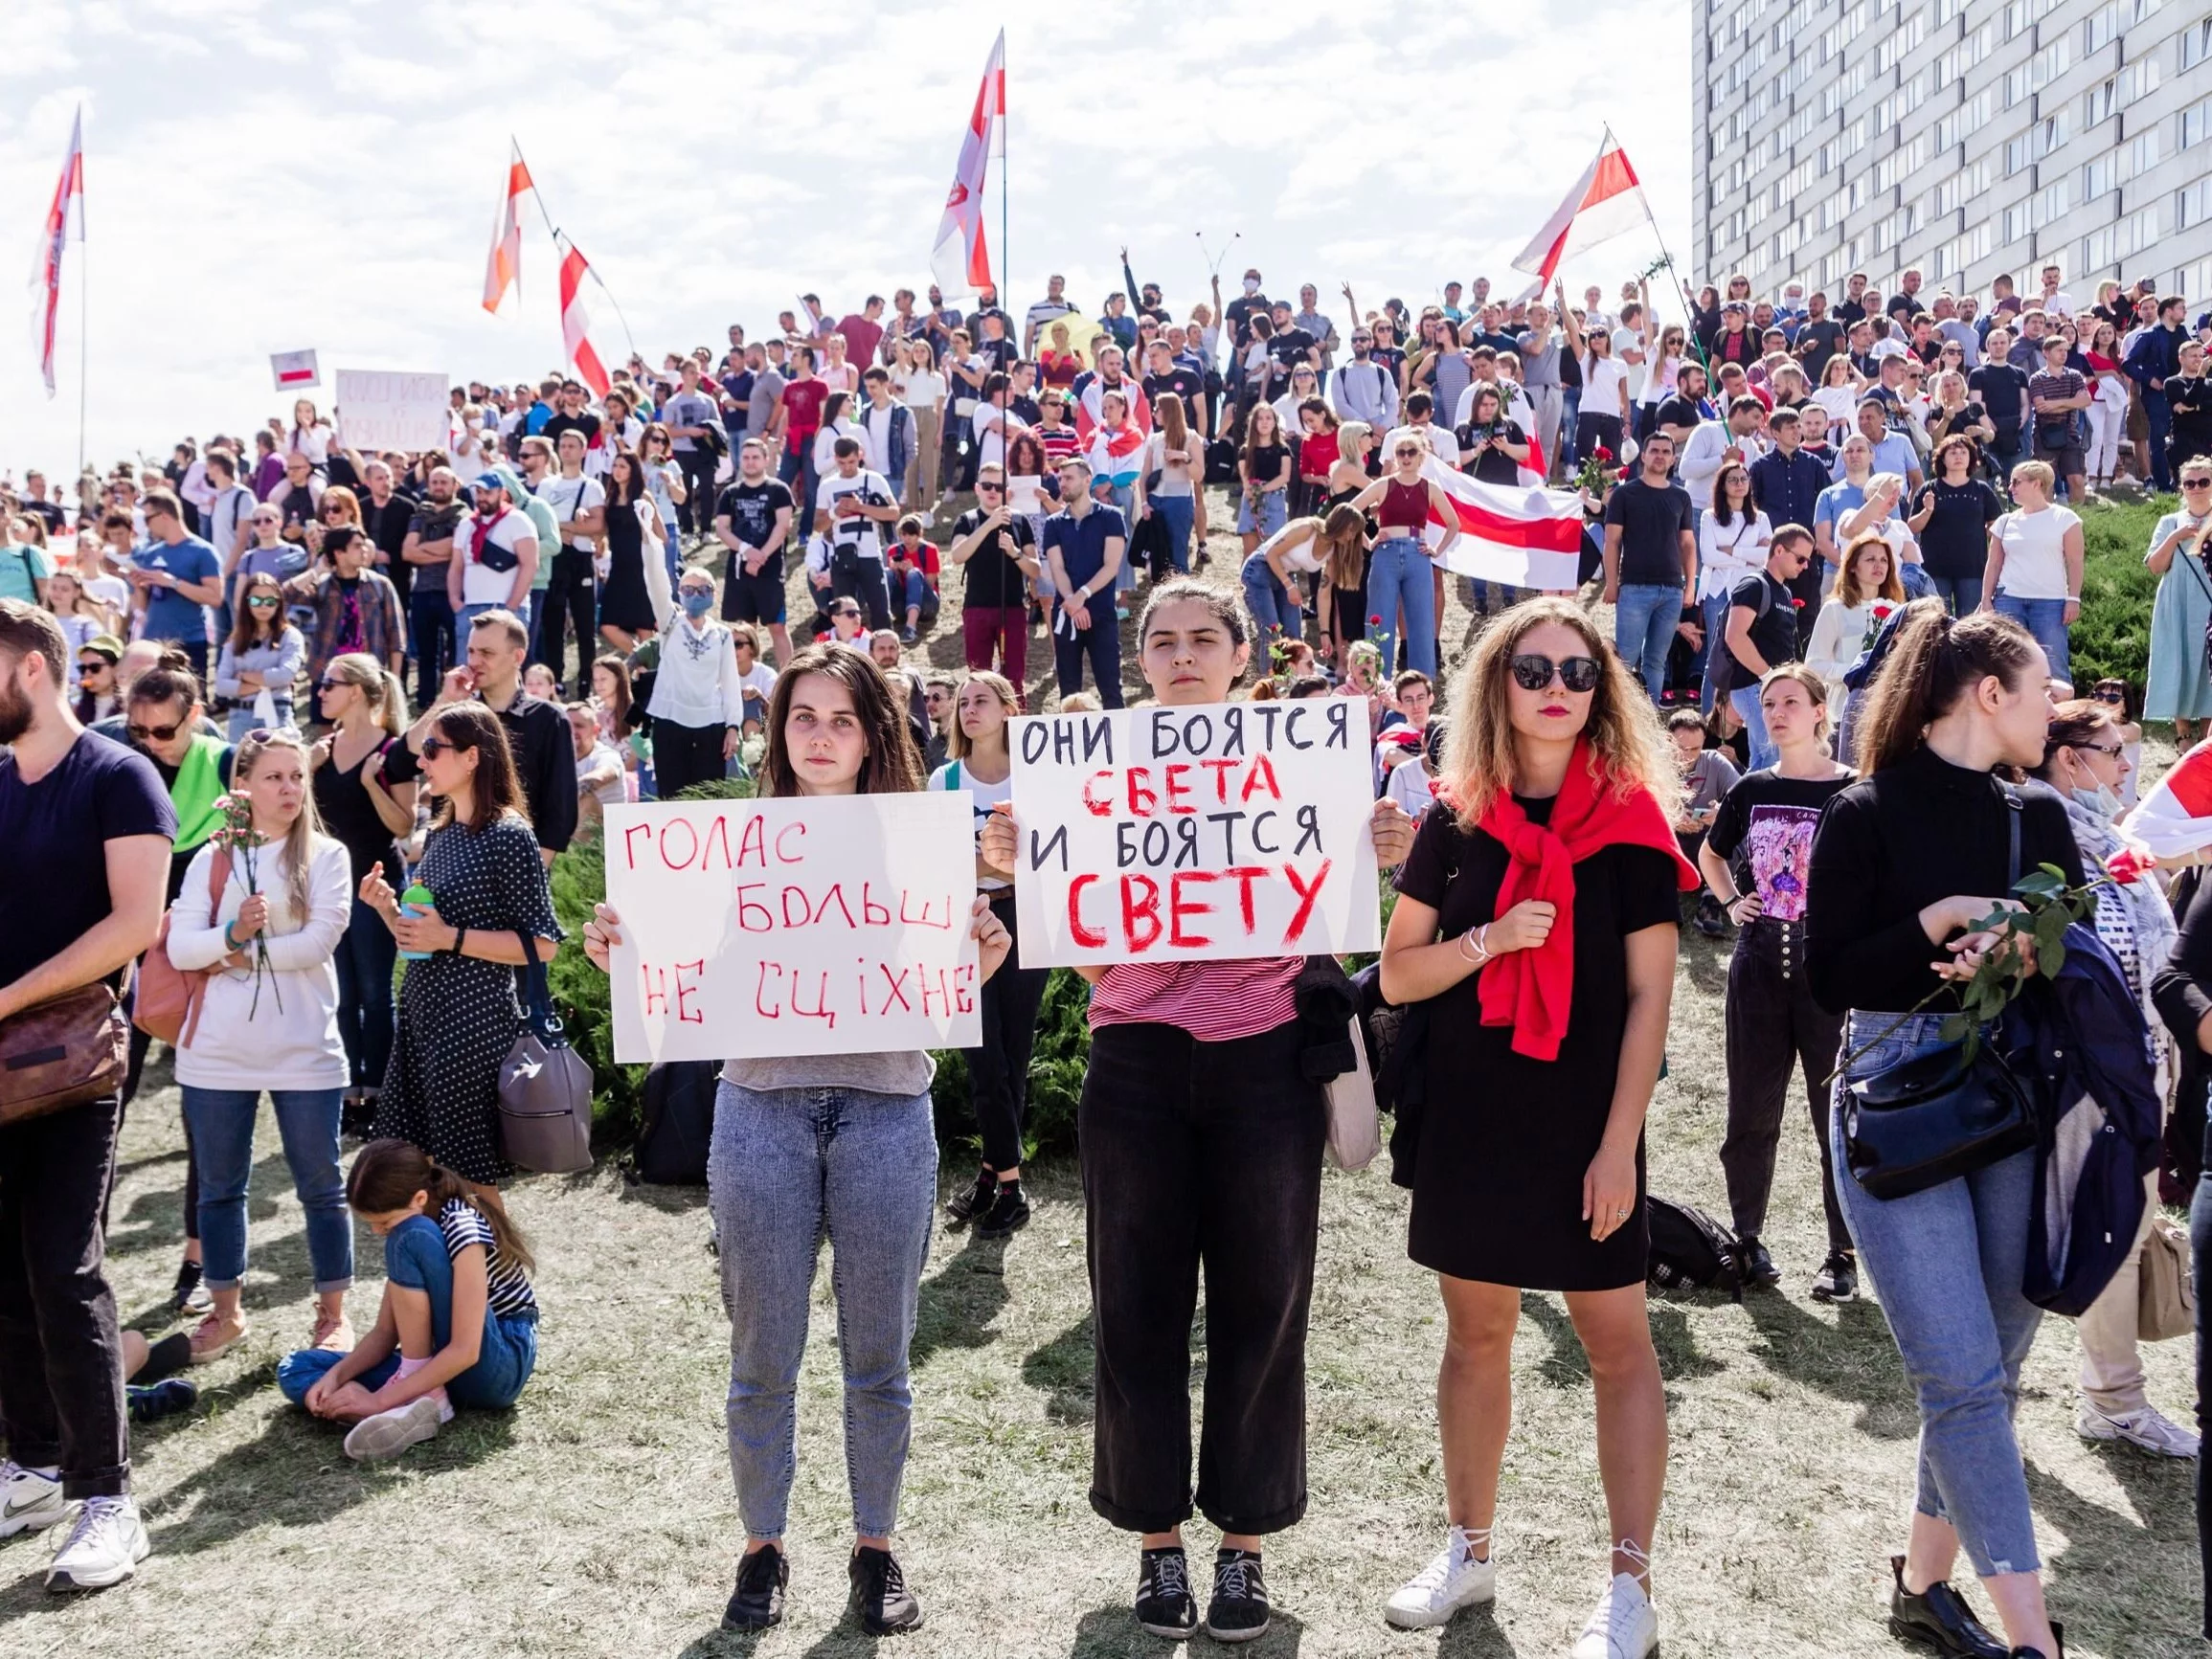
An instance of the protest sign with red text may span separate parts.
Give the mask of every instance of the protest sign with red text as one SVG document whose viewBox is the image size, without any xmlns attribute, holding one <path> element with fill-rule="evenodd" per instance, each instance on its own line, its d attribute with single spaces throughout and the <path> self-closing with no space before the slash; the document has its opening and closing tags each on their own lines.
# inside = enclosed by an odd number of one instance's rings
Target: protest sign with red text
<svg viewBox="0 0 2212 1659">
<path fill-rule="evenodd" d="M 1379 949 L 1379 904 L 1369 821 L 1373 808 L 1365 706 L 1353 700 L 1330 698 L 1052 715 L 1016 720 L 1010 727 L 1012 802 L 1019 832 L 1015 880 L 1021 965 L 1026 968 L 1141 961 L 1230 959 Z"/>
<path fill-rule="evenodd" d="M 968 930 L 976 880 L 971 808 L 964 796 L 936 793 L 608 806 L 604 841 L 608 901 L 620 916 L 621 940 L 611 960 L 615 1058 L 624 1064 L 972 1046 L 981 1043 L 977 947 Z"/>
</svg>

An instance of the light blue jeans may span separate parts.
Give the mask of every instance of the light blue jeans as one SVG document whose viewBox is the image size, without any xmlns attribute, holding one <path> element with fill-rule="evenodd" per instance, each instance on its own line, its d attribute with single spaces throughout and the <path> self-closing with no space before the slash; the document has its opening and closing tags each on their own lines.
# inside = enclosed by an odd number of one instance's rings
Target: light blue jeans
<svg viewBox="0 0 2212 1659">
<path fill-rule="evenodd" d="M 1731 593 L 1724 592 L 1699 600 L 1698 605 L 1705 640 L 1698 655 L 1695 667 L 1701 685 L 1701 709 L 1708 711 L 1721 694 L 1719 687 L 1731 676 L 1732 662 L 1725 643 L 1725 631 L 1731 601 Z"/>
<path fill-rule="evenodd" d="M 1729 693 L 1730 706 L 1743 722 L 1749 747 L 1749 768 L 1755 772 L 1774 765 L 1778 758 L 1778 751 L 1766 728 L 1758 684 L 1737 688 Z"/>
<path fill-rule="evenodd" d="M 1260 492 L 1255 498 L 1239 494 L 1237 528 L 1239 535 L 1257 533 L 1263 540 L 1280 530 L 1288 521 L 1288 496 L 1285 490 Z"/>
<path fill-rule="evenodd" d="M 1641 679 L 1651 699 L 1657 704 L 1664 688 L 1667 660 L 1682 610 L 1682 590 L 1677 585 L 1621 585 L 1615 606 L 1615 647 L 1631 670 Z"/>
<path fill-rule="evenodd" d="M 2068 631 L 2064 621 L 2065 599 L 2018 598 L 2000 589 L 1994 598 L 1993 607 L 1998 613 L 2014 618 L 2027 628 L 2043 649 L 2053 677 L 2070 682 L 2070 659 Z"/>
<path fill-rule="evenodd" d="M 1918 1398 L 1921 1419 L 1916 1502 L 1919 1513 L 1951 1522 L 1979 1577 L 2040 1569 L 2028 1488 L 2014 1425 L 2021 1365 L 2032 1345 L 2043 1312 L 2021 1293 L 2035 1179 L 2036 1151 L 2028 1148 L 1995 1165 L 1902 1198 L 1875 1199 L 1848 1175 L 1844 1087 L 1839 1080 L 1830 1129 L 1838 1199 Z M 1850 1064 L 1848 1078 L 1871 1076 L 1942 1045 L 1940 1015 L 1914 1015 Z M 1853 1011 L 1845 1021 L 1845 1053 L 1855 1052 L 1899 1020 L 1897 1014 Z"/>
<path fill-rule="evenodd" d="M 1370 635 L 1381 651 L 1386 678 L 1393 671 L 1399 612 L 1403 607 L 1408 665 L 1433 677 L 1437 673 L 1433 567 L 1421 542 L 1407 536 L 1392 536 L 1379 543 L 1372 551 L 1366 598 L 1371 616 L 1380 617 L 1380 623 L 1371 625 Z"/>
<path fill-rule="evenodd" d="M 467 638 L 476 618 L 485 613 L 508 607 L 487 604 L 466 604 L 462 609 L 456 623 L 456 631 L 460 640 L 462 653 L 465 655 Z M 536 596 L 534 592 L 521 606 L 512 608 L 512 613 L 527 629 L 530 625 L 532 604 Z"/>
<path fill-rule="evenodd" d="M 226 739 L 233 744 L 238 743 L 253 730 L 263 728 L 265 724 L 255 715 L 254 705 L 255 699 L 249 698 L 228 711 Z M 272 729 L 280 729 L 293 725 L 294 709 L 292 699 L 287 697 L 274 699 L 277 719 Z"/>
<path fill-rule="evenodd" d="M 253 1161 L 253 1139 L 260 1091 L 211 1088 L 183 1085 L 182 1103 L 198 1166 L 198 1223 L 204 1251 L 206 1282 L 211 1289 L 229 1289 L 242 1283 L 247 1254 L 247 1196 Z M 342 1088 L 270 1091 L 282 1147 L 305 1218 L 305 1233 L 316 1292 L 348 1289 L 353 1275 L 352 1229 L 340 1171 L 339 1132 Z"/>
<path fill-rule="evenodd" d="M 1277 629 L 1284 640 L 1300 638 L 1302 630 L 1302 612 L 1297 600 L 1276 577 L 1264 556 L 1256 551 L 1246 558 L 1241 571 L 1243 593 L 1255 628 L 1255 645 L 1263 651 Z"/>
<path fill-rule="evenodd" d="M 727 1406 L 729 1450 L 740 1515 L 749 1536 L 778 1540 L 785 1532 L 796 1466 L 796 1384 L 807 1337 L 812 1287 L 821 1242 L 829 1240 L 845 1394 L 845 1440 L 854 1529 L 860 1536 L 886 1536 L 894 1530 L 913 1422 L 908 1362 L 936 1199 L 937 1160 L 930 1095 L 899 1097 L 836 1087 L 753 1091 L 724 1081 L 719 1087 L 709 1163 L 710 1203 L 716 1226 L 724 1303 L 731 1321 L 731 1377 Z"/>
</svg>

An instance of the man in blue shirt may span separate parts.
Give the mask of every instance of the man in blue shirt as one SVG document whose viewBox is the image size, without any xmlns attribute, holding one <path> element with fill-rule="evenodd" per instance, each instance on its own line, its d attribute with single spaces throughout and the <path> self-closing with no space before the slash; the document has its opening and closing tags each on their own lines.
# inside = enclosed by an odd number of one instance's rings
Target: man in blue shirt
<svg viewBox="0 0 2212 1659">
<path fill-rule="evenodd" d="M 1127 546 L 1127 526 L 1118 508 L 1095 502 L 1091 497 L 1092 467 L 1082 457 L 1070 457 L 1058 465 L 1064 506 L 1045 520 L 1041 546 L 1059 600 L 1051 626 L 1059 695 L 1064 698 L 1081 689 L 1083 660 L 1088 655 L 1100 705 L 1110 709 L 1124 706 L 1114 590 Z"/>
<path fill-rule="evenodd" d="M 180 500 L 168 490 L 153 490 L 145 497 L 143 507 L 149 540 L 134 552 L 129 579 L 143 596 L 144 639 L 179 644 L 192 661 L 192 670 L 205 685 L 208 663 L 207 608 L 221 600 L 221 563 L 214 549 L 206 542 L 186 532 Z"/>
<path fill-rule="evenodd" d="M 1798 411 L 1782 406 L 1769 417 L 1768 427 L 1776 448 L 1749 464 L 1753 503 L 1767 516 L 1772 530 L 1787 525 L 1814 527 L 1819 496 L 1829 485 L 1827 471 L 1816 455 L 1800 447 L 1801 426 Z M 1817 614 L 1825 576 L 1825 560 L 1816 553 L 1803 572 L 1789 581 L 1794 597 L 1804 600 L 1804 610 Z"/>
<path fill-rule="evenodd" d="M 1907 495 L 1917 490 L 1924 480 L 1917 455 L 1908 438 L 1888 429 L 1887 407 L 1878 396 L 1868 396 L 1858 405 L 1858 429 L 1871 446 L 1871 470 L 1876 473 L 1890 472 L 1906 480 Z M 1840 452 L 1830 477 L 1839 483 L 1845 479 L 1845 462 Z"/>
</svg>

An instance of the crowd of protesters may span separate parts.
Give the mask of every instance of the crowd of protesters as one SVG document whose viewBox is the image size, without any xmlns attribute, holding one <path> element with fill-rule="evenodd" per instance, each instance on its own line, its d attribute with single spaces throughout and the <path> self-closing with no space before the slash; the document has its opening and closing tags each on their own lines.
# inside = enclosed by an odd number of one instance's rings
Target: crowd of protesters
<svg viewBox="0 0 2212 1659">
<path fill-rule="evenodd" d="M 1087 318 L 1055 277 L 1023 316 L 901 290 L 835 321 L 812 295 L 763 337 L 626 365 L 599 394 L 571 377 L 457 387 L 444 451 L 360 454 L 316 406 L 56 493 L 34 472 L 0 504 L 0 829 L 18 860 L 0 908 L 0 1026 L 152 958 L 207 982 L 174 1051 L 189 1156 L 176 1304 L 198 1323 L 154 1361 L 95 1270 L 120 1127 L 150 1039 L 112 1096 L 0 1127 L 0 1537 L 70 1520 L 49 1584 L 92 1589 L 128 1579 L 150 1546 L 128 1490 L 127 1421 L 162 1369 L 214 1362 L 248 1335 L 246 1181 L 264 1092 L 307 1221 L 313 1314 L 278 1381 L 361 1458 L 395 1457 L 463 1409 L 511 1406 L 536 1362 L 532 1253 L 503 1198 L 496 1074 L 515 1035 L 514 969 L 559 945 L 547 870 L 608 807 L 742 776 L 773 796 L 964 790 L 974 805 L 984 1040 L 968 1059 L 983 1157 L 942 1209 L 988 1238 L 1024 1226 L 1025 1086 L 1047 975 L 1018 962 L 1007 720 L 1038 708 L 1027 653 L 1041 636 L 1060 708 L 1324 696 L 1359 699 L 1373 746 L 1374 851 L 1399 890 L 1376 981 L 1385 1001 L 1464 1015 L 1432 1021 L 1409 1249 L 1437 1274 L 1450 1332 L 1439 1387 L 1447 1545 L 1387 1603 L 1391 1624 L 1431 1626 L 1489 1597 L 1520 1292 L 1560 1290 L 1592 1364 L 1612 1560 L 1576 1659 L 1639 1659 L 1658 1640 L 1651 1560 L 1666 1461 L 1666 1405 L 1647 1319 L 1643 1115 L 1660 1070 L 1680 926 L 1735 939 L 1727 998 L 1728 1259 L 1754 1291 L 1785 1278 L 1762 1241 L 1793 1069 L 1801 1071 L 1822 1166 L 1827 1245 L 1813 1297 L 1880 1296 L 1923 1406 L 1921 1484 L 1890 1619 L 1948 1653 L 2055 1655 L 2009 1403 L 2040 1312 L 2020 1294 L 2032 1151 L 1896 1199 L 1861 1189 L 1828 1082 L 1844 1051 L 1852 1087 L 1941 1046 L 1922 999 L 1979 963 L 2006 849 L 2074 880 L 2124 850 L 2142 737 L 2118 682 L 2072 697 L 2087 503 L 2108 488 L 2180 489 L 2144 553 L 2157 581 L 2143 718 L 2210 720 L 2212 319 L 2144 285 L 1954 297 L 1903 272 L 1893 293 L 1623 288 L 1499 299 L 1481 279 L 1418 309 L 1267 298 L 1258 270 L 1177 317 L 1123 260 L 1126 285 Z M 1297 1051 L 1302 959 L 1087 970 L 1093 1035 L 1080 1137 L 1099 1378 L 1093 1507 L 1140 1540 L 1135 1617 L 1158 1635 L 1250 1639 L 1271 1621 L 1263 1542 L 1304 1513 L 1304 1335 L 1313 1287 L 1324 1106 Z M 728 1061 L 709 1171 L 733 1339 L 731 1456 L 748 1538 L 726 1622 L 756 1629 L 782 1618 L 797 1380 L 818 1234 L 836 1238 L 858 1617 L 878 1635 L 920 1622 L 892 1543 L 914 1410 L 906 1359 L 938 1188 L 927 1053 Z M 1455 516 L 1437 471 L 1578 492 L 1587 523 L 1579 595 L 1457 578 L 1481 626 L 1456 664 L 1441 637 Z M 2095 909 L 2188 1125 L 2200 1124 L 2212 1020 L 2187 947 L 2212 921 L 2162 874 Z M 2133 1259 L 2082 1321 L 2081 1434 L 2186 1460 L 2199 1442 L 2143 1396 Z M 349 1312 L 354 1217 L 382 1238 L 387 1288 L 365 1334 Z M 1208 1283 L 1208 1379 L 1193 1456 L 1188 1336 L 1199 1272 Z M 1181 1529 L 1195 1510 L 1221 1531 L 1208 1595 L 1190 1577 Z M 2006 1629 L 2000 1643 L 1948 1582 L 1962 1546 Z M 1962 823 L 1955 859 L 1903 868 L 1895 847 Z M 922 639 L 955 616 L 964 675 L 924 661 Z M 604 967 L 621 919 L 602 906 L 582 942 Z M 1193 579 L 1233 535 L 1239 569 Z"/>
</svg>

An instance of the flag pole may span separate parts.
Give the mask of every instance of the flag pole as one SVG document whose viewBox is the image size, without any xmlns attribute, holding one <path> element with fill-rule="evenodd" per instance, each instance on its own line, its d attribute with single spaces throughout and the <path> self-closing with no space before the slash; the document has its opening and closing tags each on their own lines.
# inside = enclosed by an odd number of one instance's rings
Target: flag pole
<svg viewBox="0 0 2212 1659">
<path fill-rule="evenodd" d="M 634 335 L 617 299 L 595 267 L 587 262 L 587 269 L 595 284 L 605 294 L 622 325 L 632 355 L 638 355 Z M 532 171 L 530 192 L 538 204 L 547 228 L 558 253 L 563 242 L 562 234 L 553 222 Z M 515 154 L 520 155 L 519 143 L 511 140 L 514 144 Z M 528 165 L 526 157 L 524 163 L 527 171 Z"/>
<path fill-rule="evenodd" d="M 79 422 L 78 459 L 78 478 L 80 483 L 84 471 L 87 446 L 88 358 L 89 315 L 88 308 L 88 276 L 86 266 L 86 239 L 82 234 L 84 227 L 81 195 L 79 206 L 79 258 L 80 312 L 79 323 Z"/>
<path fill-rule="evenodd" d="M 1006 310 L 1010 287 L 1009 234 L 1010 214 L 1008 196 L 1007 138 L 1009 120 L 1007 101 L 1004 96 L 1004 60 L 1002 49 L 1000 71 L 998 127 L 1001 146 L 1002 230 L 1000 280 L 997 284 L 999 309 Z"/>
<path fill-rule="evenodd" d="M 1697 337 L 1695 318 L 1690 311 L 1682 273 L 1675 263 L 1649 204 L 1648 194 L 1639 188 L 1637 193 L 1660 254 L 1662 266 L 1667 271 L 1677 303 L 1682 305 L 1685 321 L 1685 341 L 1691 353 L 1710 376 L 1710 367 L 1704 347 Z M 1608 123 L 1604 128 L 1604 145 L 1618 144 Z M 1653 321 L 1655 347 L 1658 334 L 1656 317 Z"/>
</svg>

